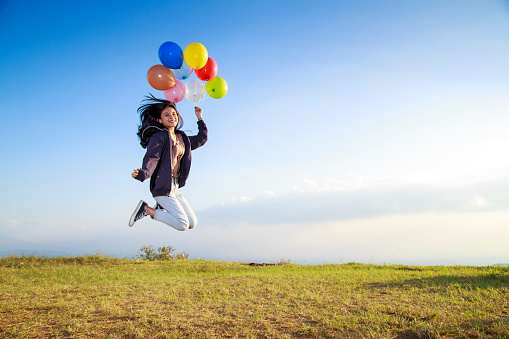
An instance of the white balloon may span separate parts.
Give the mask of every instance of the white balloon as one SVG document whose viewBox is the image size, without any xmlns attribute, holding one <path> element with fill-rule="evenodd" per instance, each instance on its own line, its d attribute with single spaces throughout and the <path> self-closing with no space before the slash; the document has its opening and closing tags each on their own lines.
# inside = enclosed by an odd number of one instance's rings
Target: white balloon
<svg viewBox="0 0 509 339">
<path fill-rule="evenodd" d="M 198 102 L 200 101 L 205 97 L 206 93 L 206 85 L 199 80 L 195 79 L 192 80 L 189 80 L 186 85 L 186 95 L 185 95 L 188 100 L 192 102 Z"/>
</svg>

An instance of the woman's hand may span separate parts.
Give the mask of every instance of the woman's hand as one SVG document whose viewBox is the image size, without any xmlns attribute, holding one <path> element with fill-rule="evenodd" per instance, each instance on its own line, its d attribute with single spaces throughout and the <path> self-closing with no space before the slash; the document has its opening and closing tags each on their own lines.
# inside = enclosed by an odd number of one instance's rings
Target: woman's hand
<svg viewBox="0 0 509 339">
<path fill-rule="evenodd" d="M 132 174 L 131 174 L 133 178 L 136 178 L 138 176 L 140 169 L 140 168 L 133 170 Z"/>
<path fill-rule="evenodd" d="M 202 115 L 202 110 L 203 112 L 202 108 L 201 108 L 197 106 L 195 106 L 195 113 L 198 119 L 199 120 L 203 120 Z"/>
</svg>

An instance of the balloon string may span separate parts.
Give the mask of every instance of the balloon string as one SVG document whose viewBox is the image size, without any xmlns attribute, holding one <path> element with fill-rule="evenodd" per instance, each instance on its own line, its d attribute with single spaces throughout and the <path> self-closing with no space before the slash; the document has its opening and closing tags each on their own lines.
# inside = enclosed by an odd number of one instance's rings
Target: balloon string
<svg viewBox="0 0 509 339">
<path fill-rule="evenodd" d="M 180 92 L 183 96 L 182 100 L 180 101 L 184 100 L 184 99 L 186 96 L 184 91 L 179 87 L 177 87 Z"/>
<path fill-rule="evenodd" d="M 198 105 L 196 106 L 201 107 L 201 105 L 203 105 L 206 100 L 209 96 L 206 92 L 204 99 L 202 99 L 202 101 L 198 103 Z"/>
</svg>

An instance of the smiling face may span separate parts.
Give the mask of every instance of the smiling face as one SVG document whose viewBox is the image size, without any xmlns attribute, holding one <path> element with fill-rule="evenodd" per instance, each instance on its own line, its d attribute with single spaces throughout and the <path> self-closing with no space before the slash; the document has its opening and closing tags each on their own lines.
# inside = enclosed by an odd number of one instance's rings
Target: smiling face
<svg viewBox="0 0 509 339">
<path fill-rule="evenodd" d="M 175 109 L 171 107 L 167 107 L 161 112 L 161 116 L 159 120 L 158 118 L 158 122 L 162 124 L 165 128 L 170 129 L 174 128 L 178 125 L 179 119 L 178 115 Z"/>
</svg>

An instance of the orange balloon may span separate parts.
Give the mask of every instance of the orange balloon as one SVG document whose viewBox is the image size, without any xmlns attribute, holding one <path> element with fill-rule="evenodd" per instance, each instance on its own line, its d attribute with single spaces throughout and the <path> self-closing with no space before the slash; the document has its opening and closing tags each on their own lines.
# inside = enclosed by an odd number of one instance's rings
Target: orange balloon
<svg viewBox="0 0 509 339">
<path fill-rule="evenodd" d="M 160 64 L 152 66 L 148 71 L 147 74 L 147 79 L 150 85 L 155 89 L 164 91 L 169 89 L 173 87 L 176 83 L 174 75 L 172 71 L 168 68 L 163 65 Z"/>
</svg>

